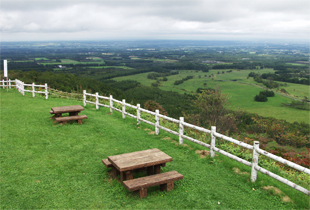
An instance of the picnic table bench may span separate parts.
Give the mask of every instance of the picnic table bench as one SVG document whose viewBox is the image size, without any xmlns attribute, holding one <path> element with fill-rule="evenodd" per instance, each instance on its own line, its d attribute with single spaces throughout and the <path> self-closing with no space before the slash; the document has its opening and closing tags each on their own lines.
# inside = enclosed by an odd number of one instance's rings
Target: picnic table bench
<svg viewBox="0 0 310 210">
<path fill-rule="evenodd" d="M 106 159 L 103 159 L 102 162 L 107 168 L 112 168 L 112 172 L 115 177 L 119 175 L 121 176 L 121 181 L 126 188 L 130 191 L 134 191 L 139 190 L 141 199 L 142 198 L 147 196 L 147 188 L 152 186 L 161 185 L 160 189 L 169 191 L 174 188 L 174 181 L 178 180 L 183 179 L 183 175 L 182 175 L 175 171 L 168 172 L 164 173 L 160 173 L 160 167 L 164 167 L 167 162 L 171 162 L 173 158 L 168 155 L 156 148 L 152 149 L 135 152 L 112 156 L 110 156 Z M 136 179 L 133 178 L 133 170 L 140 170 L 146 168 L 148 176 Z"/>
<path fill-rule="evenodd" d="M 75 121 L 82 125 L 82 119 L 87 119 L 87 116 L 85 115 L 78 115 L 80 112 L 84 110 L 84 109 L 82 106 L 78 105 L 73 105 L 71 106 L 53 107 L 51 109 L 50 114 L 55 114 L 51 118 L 56 120 L 53 122 L 59 122 L 62 124 L 66 124 L 68 120 L 69 121 Z M 62 116 L 63 113 L 69 113 L 69 116 Z"/>
<path fill-rule="evenodd" d="M 135 191 L 139 190 L 140 199 L 147 196 L 147 188 L 150 187 L 160 185 L 160 190 L 162 191 L 166 190 L 167 191 L 174 189 L 174 181 L 181 180 L 184 176 L 176 171 L 169 171 L 171 172 L 167 172 L 139 178 L 125 181 L 124 180 L 123 185 L 130 191 Z"/>
</svg>

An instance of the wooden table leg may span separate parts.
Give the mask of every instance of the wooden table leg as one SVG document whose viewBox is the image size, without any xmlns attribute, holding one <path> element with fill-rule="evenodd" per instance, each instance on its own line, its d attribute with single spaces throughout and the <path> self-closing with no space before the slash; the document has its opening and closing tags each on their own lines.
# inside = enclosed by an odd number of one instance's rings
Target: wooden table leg
<svg viewBox="0 0 310 210">
<path fill-rule="evenodd" d="M 154 174 L 160 174 L 160 166 L 162 165 L 155 165 L 154 168 Z"/>
<path fill-rule="evenodd" d="M 133 171 L 132 170 L 130 171 L 126 171 L 126 180 L 130 180 L 133 179 Z"/>
<path fill-rule="evenodd" d="M 121 173 L 113 166 L 112 167 L 113 176 L 116 177 Z"/>
<path fill-rule="evenodd" d="M 166 183 L 168 184 L 164 184 L 160 185 L 160 190 L 163 191 L 172 191 L 170 190 L 174 189 L 174 182 L 173 181 L 171 182 Z"/>
<path fill-rule="evenodd" d="M 154 166 L 150 166 L 148 167 L 147 168 L 147 175 L 153 175 L 154 174 L 153 167 Z"/>
<path fill-rule="evenodd" d="M 139 191 L 140 198 L 148 197 L 147 196 L 147 188 L 141 188 Z"/>
<path fill-rule="evenodd" d="M 69 112 L 69 116 L 77 116 L 78 115 L 80 111 L 76 111 L 78 112 Z"/>
</svg>

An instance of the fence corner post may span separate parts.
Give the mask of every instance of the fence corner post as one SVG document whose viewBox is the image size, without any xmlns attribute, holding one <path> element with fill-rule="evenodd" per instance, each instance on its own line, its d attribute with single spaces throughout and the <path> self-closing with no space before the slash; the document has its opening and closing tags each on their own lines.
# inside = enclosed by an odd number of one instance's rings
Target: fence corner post
<svg viewBox="0 0 310 210">
<path fill-rule="evenodd" d="M 96 109 L 99 109 L 99 104 L 98 106 L 99 102 L 98 93 L 97 91 L 95 95 L 96 99 Z"/>
<path fill-rule="evenodd" d="M 86 90 L 83 90 L 83 103 L 85 107 L 86 105 Z"/>
<path fill-rule="evenodd" d="M 35 97 L 35 83 L 32 83 L 32 96 Z"/>
<path fill-rule="evenodd" d="M 113 97 L 114 96 L 110 95 L 110 111 L 112 114 L 113 110 Z"/>
<path fill-rule="evenodd" d="M 48 99 L 48 86 L 46 82 L 45 85 L 45 98 Z"/>
<path fill-rule="evenodd" d="M 140 104 L 137 104 L 137 125 L 141 124 L 140 123 Z"/>
<path fill-rule="evenodd" d="M 126 106 L 125 105 L 125 99 L 123 99 L 122 102 L 122 118 L 125 119 Z"/>
<path fill-rule="evenodd" d="M 179 143 L 180 145 L 183 144 L 183 136 L 182 138 L 184 131 L 183 121 L 184 123 L 184 117 L 180 117 L 179 124 Z"/>
<path fill-rule="evenodd" d="M 159 113 L 159 110 L 157 110 L 159 109 L 155 110 L 155 134 L 158 135 L 159 133 L 159 127 L 158 129 L 159 123 L 159 115 L 158 117 Z"/>
<path fill-rule="evenodd" d="M 24 82 L 22 82 L 22 94 L 25 95 L 25 90 L 24 92 L 25 89 Z"/>
<path fill-rule="evenodd" d="M 215 156 L 215 145 L 216 139 L 215 135 L 214 135 L 216 131 L 216 127 L 215 126 L 211 126 L 211 141 L 210 152 L 211 158 L 214 158 Z"/>
<path fill-rule="evenodd" d="M 252 162 L 251 178 L 251 181 L 254 182 L 256 181 L 257 177 L 257 171 L 255 167 L 259 166 L 258 165 L 259 153 L 255 150 L 259 149 L 259 141 L 254 141 L 253 155 Z"/>
</svg>

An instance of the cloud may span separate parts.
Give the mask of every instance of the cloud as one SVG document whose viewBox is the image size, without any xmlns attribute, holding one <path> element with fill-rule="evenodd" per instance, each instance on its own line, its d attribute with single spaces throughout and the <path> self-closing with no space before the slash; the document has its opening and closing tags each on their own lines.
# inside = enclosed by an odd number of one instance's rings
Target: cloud
<svg viewBox="0 0 310 210">
<path fill-rule="evenodd" d="M 34 39 L 41 39 L 42 33 L 46 39 L 58 39 L 64 37 L 75 39 L 103 39 L 150 38 L 202 39 L 224 37 L 228 39 L 238 37 L 259 38 L 286 38 L 305 39 L 309 36 L 310 22 L 309 8 L 310 4 L 307 0 L 272 0 L 249 0 L 221 0 L 213 1 L 191 0 L 153 0 L 137 1 L 129 0 L 125 1 L 109 0 L 97 1 L 87 0 L 46 0 L 42 1 L 32 0 L 2 0 L 0 8 L 0 26 L 1 36 L 4 41 L 21 40 L 31 36 Z"/>
</svg>

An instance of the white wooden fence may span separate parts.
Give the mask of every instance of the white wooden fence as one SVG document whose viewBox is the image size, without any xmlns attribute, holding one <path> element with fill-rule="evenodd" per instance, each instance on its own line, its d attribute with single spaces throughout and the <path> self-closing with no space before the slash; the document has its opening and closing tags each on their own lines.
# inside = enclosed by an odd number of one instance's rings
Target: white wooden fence
<svg viewBox="0 0 310 210">
<path fill-rule="evenodd" d="M 0 86 L 1 87 L 4 89 L 5 87 L 6 89 L 7 85 L 10 90 L 11 88 L 16 86 L 16 81 L 14 80 L 10 80 L 12 79 L 6 80 L 2 79 L 0 82 L 1 83 Z M 11 83 L 15 83 L 15 85 L 14 85 Z"/>
<path fill-rule="evenodd" d="M 26 84 L 23 82 L 17 79 L 13 80 L 9 80 L 7 81 L 3 80 L 1 82 L 0 80 L 1 84 L 0 86 L 4 88 L 8 86 L 8 88 L 15 87 L 21 94 L 25 95 L 25 92 L 31 92 L 33 97 L 35 97 L 35 93 L 44 94 L 46 99 L 48 99 L 48 87 L 46 82 L 45 85 L 35 85 L 35 83 L 30 84 Z M 39 91 L 34 88 L 39 87 L 44 88 L 44 91 Z M 25 87 L 31 87 L 31 90 L 26 88 L 26 90 Z M 15 85 L 11 84 L 14 83 L 15 83 Z"/>
<path fill-rule="evenodd" d="M 165 116 L 160 114 L 158 109 L 154 112 L 141 108 L 139 103 L 136 106 L 126 103 L 124 98 L 122 101 L 114 99 L 111 94 L 110 97 L 100 96 L 99 97 L 98 93 L 94 94 L 86 93 L 85 89 L 83 92 L 83 102 L 85 107 L 87 103 L 96 105 L 96 109 L 99 109 L 99 106 L 110 108 L 110 112 L 116 111 L 121 112 L 123 119 L 127 115 L 133 118 L 137 119 L 137 124 L 140 124 L 141 121 L 145 123 L 149 124 L 155 127 L 155 134 L 158 135 L 159 133 L 159 129 L 166 131 L 179 137 L 179 144 L 183 144 L 183 139 L 186 139 L 210 149 L 210 155 L 213 159 L 215 156 L 215 151 L 239 162 L 252 168 L 251 173 L 251 181 L 255 182 L 257 178 L 257 171 L 259 171 L 309 196 L 310 196 L 310 191 L 290 181 L 267 170 L 259 166 L 258 167 L 259 154 L 260 154 L 279 162 L 283 164 L 310 175 L 310 170 L 292 162 L 284 159 L 280 157 L 267 152 L 259 148 L 259 142 L 255 141 L 253 146 L 216 132 L 216 127 L 212 126 L 210 130 L 200 127 L 184 122 L 184 118 L 181 116 L 179 120 Z M 253 150 L 252 162 L 243 159 L 236 156 L 225 151 L 215 147 L 216 139 L 217 137 L 222 139 L 238 145 L 247 149 Z M 201 132 L 206 133 L 211 135 L 211 144 L 208 144 L 195 139 L 188 136 L 184 135 L 184 126 Z M 159 124 L 159 118 L 161 118 L 170 121 L 179 125 L 179 132 L 174 131 L 170 129 L 164 127 Z M 155 123 L 149 121 L 141 118 L 141 111 L 152 115 L 155 117 Z M 136 115 L 131 114 L 125 111 L 127 106 L 136 110 Z M 99 99 L 109 100 L 109 105 L 99 103 Z M 113 102 L 120 104 L 123 110 L 121 110 L 113 106 Z M 91 97 L 95 97 L 95 102 L 89 101 L 87 100 L 87 96 Z"/>
</svg>

